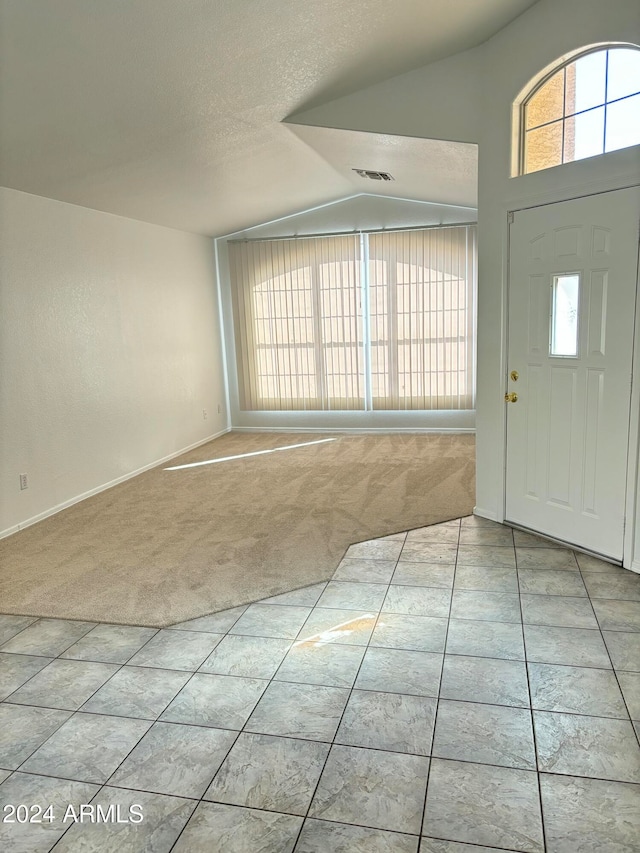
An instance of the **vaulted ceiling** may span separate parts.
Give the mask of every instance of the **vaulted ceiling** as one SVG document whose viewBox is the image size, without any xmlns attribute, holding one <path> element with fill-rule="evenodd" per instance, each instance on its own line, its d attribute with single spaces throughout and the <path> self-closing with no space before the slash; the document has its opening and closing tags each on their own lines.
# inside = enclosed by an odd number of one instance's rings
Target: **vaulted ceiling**
<svg viewBox="0 0 640 853">
<path fill-rule="evenodd" d="M 364 185 L 352 168 L 395 170 L 397 184 L 384 192 L 441 203 L 473 204 L 475 189 L 474 147 L 283 124 L 285 117 L 482 43 L 534 3 L 530 0 L 215 0 L 0 0 L 0 184 L 20 190 L 188 231 L 218 235 L 375 188 Z"/>
</svg>

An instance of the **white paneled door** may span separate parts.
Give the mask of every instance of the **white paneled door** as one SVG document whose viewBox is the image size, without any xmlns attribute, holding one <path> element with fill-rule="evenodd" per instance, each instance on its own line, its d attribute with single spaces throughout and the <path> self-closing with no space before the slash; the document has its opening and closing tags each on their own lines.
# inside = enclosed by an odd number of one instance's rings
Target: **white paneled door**
<svg viewBox="0 0 640 853">
<path fill-rule="evenodd" d="M 622 560 L 624 532 L 636 288 L 638 277 L 638 232 L 640 193 L 636 187 L 515 212 L 510 230 L 508 374 L 505 401 L 507 416 L 506 520 L 617 560 Z"/>
</svg>

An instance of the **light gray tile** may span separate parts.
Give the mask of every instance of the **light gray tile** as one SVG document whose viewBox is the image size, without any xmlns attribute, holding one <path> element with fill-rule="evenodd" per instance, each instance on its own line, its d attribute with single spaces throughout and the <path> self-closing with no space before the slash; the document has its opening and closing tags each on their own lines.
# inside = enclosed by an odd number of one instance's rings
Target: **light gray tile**
<svg viewBox="0 0 640 853">
<path fill-rule="evenodd" d="M 13 615 L 0 615 L 0 646 L 19 633 L 31 624 L 36 621 L 36 617 Z"/>
<path fill-rule="evenodd" d="M 311 613 L 298 635 L 298 641 L 320 640 L 324 643 L 336 642 L 340 644 L 359 645 L 367 645 L 375 626 L 378 614 L 377 610 L 365 610 L 316 608 Z"/>
<path fill-rule="evenodd" d="M 536 773 L 530 771 L 432 758 L 423 830 L 423 835 L 480 845 L 485 845 L 532 853 L 544 853 L 544 844 Z"/>
<path fill-rule="evenodd" d="M 410 695 L 354 690 L 351 695 L 336 737 L 336 743 L 353 746 L 375 748 L 394 752 L 426 755 L 430 754 L 437 699 Z"/>
<path fill-rule="evenodd" d="M 640 632 L 640 602 L 632 602 L 597 599 L 593 598 L 592 602 L 601 630 L 606 631 Z"/>
<path fill-rule="evenodd" d="M 613 632 L 605 631 L 602 633 L 614 667 L 618 669 L 632 671 L 640 671 L 640 633 Z"/>
<path fill-rule="evenodd" d="M 147 721 L 80 713 L 76 713 L 55 732 L 22 766 L 23 771 L 95 783 L 105 782 L 149 728 L 151 724 Z"/>
<path fill-rule="evenodd" d="M 474 527 L 466 526 L 460 531 L 460 545 L 475 545 L 498 546 L 513 547 L 514 542 L 512 528 L 504 527 L 491 528 L 478 526 Z"/>
<path fill-rule="evenodd" d="M 291 641 L 286 639 L 245 636 L 229 634 L 223 638 L 200 668 L 200 672 L 268 679 L 273 676 L 291 645 Z"/>
<path fill-rule="evenodd" d="M 583 572 L 582 576 L 590 596 L 605 599 L 616 599 L 632 601 L 640 601 L 640 575 L 621 568 L 618 573 L 597 573 Z"/>
<path fill-rule="evenodd" d="M 413 836 L 388 831 L 311 819 L 308 819 L 305 823 L 294 853 L 418 853 L 418 839 Z"/>
<path fill-rule="evenodd" d="M 354 582 L 346 582 L 330 581 L 319 600 L 317 606 L 323 608 L 334 608 L 379 610 L 386 594 L 387 584 L 381 584 Z"/>
<path fill-rule="evenodd" d="M 118 670 L 118 665 L 67 660 L 54 660 L 8 698 L 13 703 L 71 710 L 76 710 Z"/>
<path fill-rule="evenodd" d="M 536 662 L 611 669 L 611 663 L 599 631 L 588 629 L 525 625 L 524 630 L 527 659 Z"/>
<path fill-rule="evenodd" d="M 495 853 L 496 848 L 491 848 L 483 846 L 465 844 L 451 841 L 423 837 L 421 840 L 420 853 Z M 510 853 L 510 851 L 505 852 Z"/>
<path fill-rule="evenodd" d="M 456 570 L 455 579 L 455 588 L 460 589 L 518 593 L 518 577 L 515 568 L 493 568 L 459 565 Z"/>
<path fill-rule="evenodd" d="M 371 647 L 380 647 L 404 649 L 418 651 L 443 652 L 447 630 L 447 618 L 413 616 L 402 614 L 385 613 L 380 614 L 370 642 Z"/>
<path fill-rule="evenodd" d="M 206 793 L 205 799 L 218 802 L 299 815 L 306 813 L 329 751 L 329 745 L 312 741 L 255 734 L 242 733 Z"/>
<path fill-rule="evenodd" d="M 420 562 L 430 564 L 442 563 L 448 565 L 455 564 L 458 550 L 458 545 L 451 543 L 452 544 L 439 543 L 428 541 L 407 540 L 400 554 L 400 560 L 403 562 Z"/>
<path fill-rule="evenodd" d="M 40 805 L 44 810 L 51 804 L 53 819 L 40 822 L 16 823 L 0 822 L 0 848 L 7 853 L 47 853 L 71 825 L 63 820 L 67 807 L 71 806 L 77 811 L 81 804 L 89 803 L 98 790 L 100 786 L 80 782 L 39 776 L 18 772 L 5 781 L 0 788 L 0 811 L 5 817 L 4 807 L 9 804 Z"/>
<path fill-rule="evenodd" d="M 189 631 L 161 630 L 142 648 L 133 656 L 129 662 L 131 666 L 138 666 L 177 670 L 194 671 L 201 665 L 222 638 L 223 634 L 203 633 Z"/>
<path fill-rule="evenodd" d="M 368 648 L 356 680 L 356 688 L 365 690 L 437 697 L 440 680 L 443 655 L 427 652 L 380 648 Z"/>
<path fill-rule="evenodd" d="M 0 700 L 4 699 L 20 687 L 32 677 L 50 663 L 52 659 L 44 657 L 0 653 Z"/>
<path fill-rule="evenodd" d="M 302 822 L 301 817 L 222 804 L 201 802 L 171 853 L 211 853 L 218 851 L 230 853 L 292 853 Z"/>
<path fill-rule="evenodd" d="M 162 720 L 188 724 L 209 726 L 239 730 L 243 727 L 267 686 L 268 681 L 259 679 L 196 673 L 180 692 L 162 715 Z"/>
<path fill-rule="evenodd" d="M 521 623 L 521 614 L 518 594 L 464 590 L 456 589 L 453 594 L 451 613 L 451 618 L 498 622 Z"/>
<path fill-rule="evenodd" d="M 381 583 L 388 584 L 394 571 L 396 564 L 396 560 L 380 560 L 360 558 L 344 558 L 338 566 L 333 576 L 333 581 L 352 582 Z"/>
<path fill-rule="evenodd" d="M 385 540 L 377 539 L 351 545 L 346 552 L 345 557 L 352 558 L 378 559 L 387 560 L 397 560 L 403 545 L 402 540 Z"/>
<path fill-rule="evenodd" d="M 519 707 L 529 707 L 529 695 L 525 663 L 519 661 L 501 660 L 467 656 L 445 655 L 440 698 Z"/>
<path fill-rule="evenodd" d="M 126 666 L 121 669 L 93 696 L 85 704 L 81 710 L 87 712 L 108 714 L 117 716 L 156 719 L 176 695 L 190 677 L 190 673 Z"/>
<path fill-rule="evenodd" d="M 252 604 L 231 628 L 229 633 L 254 636 L 294 639 L 311 612 L 311 608 L 296 606 Z"/>
<path fill-rule="evenodd" d="M 176 839 L 192 813 L 196 805 L 195 801 L 153 793 L 104 787 L 92 802 L 96 807 L 101 806 L 104 813 L 119 806 L 123 821 L 111 820 L 107 822 L 86 822 L 74 824 L 55 848 L 57 853 L 139 853 L 169 853 Z M 144 818 L 139 822 L 124 822 L 129 815 L 140 816 Z"/>
<path fill-rule="evenodd" d="M 620 571 L 620 566 L 597 558 L 591 555 L 584 554 L 579 552 L 575 552 L 576 559 L 581 570 L 589 572 L 609 572 L 616 573 Z"/>
<path fill-rule="evenodd" d="M 556 548 L 565 549 L 565 546 L 561 545 L 543 537 L 514 529 L 513 532 L 515 547 L 528 548 L 540 547 L 545 548 Z"/>
<path fill-rule="evenodd" d="M 440 700 L 432 754 L 437 757 L 532 770 L 536 770 L 536 763 L 531 716 L 530 711 L 525 709 L 456 701 Z"/>
<path fill-rule="evenodd" d="M 630 721 L 569 714 L 534 711 L 534 721 L 540 771 L 637 783 L 640 782 L 640 748 Z"/>
<path fill-rule="evenodd" d="M 406 531 L 401 531 L 394 533 L 381 537 L 377 537 L 375 541 L 399 541 L 404 542 L 407 534 Z"/>
<path fill-rule="evenodd" d="M 25 707 L 17 705 L 0 704 L 0 767 L 11 770 L 17 768 L 70 717 L 70 712 L 36 707 Z"/>
<path fill-rule="evenodd" d="M 417 756 L 343 746 L 333 746 L 311 806 L 308 816 L 339 822 L 352 823 L 400 832 L 419 833 L 429 764 L 429 759 Z"/>
<path fill-rule="evenodd" d="M 541 774 L 540 781 L 548 853 L 632 853 L 637 849 L 640 836 L 640 786 L 623 783 L 573 777 Z"/>
<path fill-rule="evenodd" d="M 632 719 L 640 721 L 640 673 L 626 672 L 618 672 L 617 674 L 622 692 L 630 715 Z"/>
<path fill-rule="evenodd" d="M 334 736 L 349 696 L 349 689 L 280 682 L 271 682 L 246 725 L 246 730 L 250 732 L 323 741 L 330 741 Z"/>
<path fill-rule="evenodd" d="M 391 613 L 428 617 L 448 617 L 450 608 L 451 594 L 451 589 L 395 585 L 390 585 L 382 609 L 382 614 Z"/>
<path fill-rule="evenodd" d="M 11 775 L 12 771 L 8 770 L 0 770 L 0 785 Z"/>
<path fill-rule="evenodd" d="M 311 608 L 280 604 L 251 604 L 230 630 L 229 634 L 242 634 L 253 637 L 278 637 L 285 639 L 293 640 L 311 612 Z"/>
<path fill-rule="evenodd" d="M 449 564 L 445 563 L 433 564 L 421 562 L 408 562 L 398 561 L 392 581 L 396 585 L 402 585 L 432 587 L 452 588 L 456 563 Z"/>
<path fill-rule="evenodd" d="M 408 532 L 405 544 L 436 543 L 457 545 L 459 538 L 459 524 L 453 524 L 446 523 L 415 529 Z"/>
<path fill-rule="evenodd" d="M 587 597 L 587 592 L 579 572 L 560 570 L 532 569 L 519 569 L 518 574 L 520 593 L 568 596 Z"/>
<path fill-rule="evenodd" d="M 300 641 L 295 643 L 285 657 L 275 676 L 275 680 L 340 687 L 352 687 L 364 654 L 364 647 L 351 645 L 327 644 L 319 641 Z"/>
<path fill-rule="evenodd" d="M 519 569 L 541 569 L 554 570 L 577 571 L 578 566 L 574 552 L 568 549 L 548 548 L 530 548 L 516 547 L 516 554 L 517 564 Z"/>
<path fill-rule="evenodd" d="M 124 664 L 152 637 L 157 633 L 156 629 L 150 628 L 114 625 L 98 625 L 63 653 L 61 657 L 71 659 Z"/>
<path fill-rule="evenodd" d="M 327 583 L 319 583 L 290 591 L 260 601 L 261 604 L 275 604 L 305 606 L 313 607 L 317 602 Z"/>
<path fill-rule="evenodd" d="M 521 624 L 459 619 L 450 619 L 447 637 L 447 654 L 456 654 L 470 656 L 489 657 L 513 660 L 525 660 L 524 648 Z"/>
<path fill-rule="evenodd" d="M 516 568 L 514 547 L 501 546 L 467 545 L 460 545 L 457 557 L 457 565 L 489 567 L 490 568 Z"/>
<path fill-rule="evenodd" d="M 556 627 L 591 628 L 598 628 L 589 599 L 574 597 L 522 594 L 521 599 L 523 622 L 529 624 Z"/>
<path fill-rule="evenodd" d="M 462 517 L 460 521 L 461 525 L 461 529 L 474 528 L 481 527 L 491 529 L 501 529 L 505 526 L 500 523 L 483 517 L 482 516 L 473 514 L 471 515 Z"/>
<path fill-rule="evenodd" d="M 167 627 L 171 630 L 188 630 L 213 633 L 225 633 L 232 628 L 239 618 L 247 610 L 247 605 L 243 605 L 183 622 Z"/>
<path fill-rule="evenodd" d="M 159 722 L 154 724 L 109 780 L 111 786 L 142 790 L 186 798 L 201 798 L 237 737 L 236 731 Z"/>
<path fill-rule="evenodd" d="M 529 663 L 528 667 L 532 705 L 535 709 L 624 719 L 628 717 L 624 702 L 615 676 L 611 670 L 533 663 Z"/>
<path fill-rule="evenodd" d="M 40 619 L 27 627 L 2 646 L 2 651 L 6 652 L 54 657 L 60 654 L 95 626 L 93 622 L 70 621 L 51 619 Z"/>
</svg>

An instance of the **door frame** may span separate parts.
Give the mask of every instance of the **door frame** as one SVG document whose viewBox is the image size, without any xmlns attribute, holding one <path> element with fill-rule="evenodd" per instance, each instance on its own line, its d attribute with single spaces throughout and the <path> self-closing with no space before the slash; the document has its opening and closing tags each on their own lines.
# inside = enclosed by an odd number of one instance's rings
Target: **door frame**
<svg viewBox="0 0 640 853">
<path fill-rule="evenodd" d="M 503 233 L 500 356 L 500 395 L 497 402 L 502 408 L 502 415 L 499 420 L 500 428 L 497 438 L 500 446 L 503 470 L 500 482 L 499 509 L 500 517 L 494 520 L 505 522 L 506 495 L 507 413 L 503 397 L 507 389 L 510 273 L 510 220 L 516 212 L 635 187 L 640 190 L 640 183 L 622 179 L 618 182 L 595 181 L 571 192 L 565 188 L 523 198 L 514 198 L 502 205 Z M 640 228 L 636 272 L 636 297 L 632 365 L 629 436 L 625 497 L 626 508 L 623 547 L 623 566 L 640 574 L 640 474 L 638 467 L 640 460 Z"/>
</svg>

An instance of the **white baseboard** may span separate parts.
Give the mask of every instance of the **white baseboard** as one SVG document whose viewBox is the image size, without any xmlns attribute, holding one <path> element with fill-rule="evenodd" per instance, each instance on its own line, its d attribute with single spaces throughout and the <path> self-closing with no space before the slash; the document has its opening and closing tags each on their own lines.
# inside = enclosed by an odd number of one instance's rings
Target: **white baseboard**
<svg viewBox="0 0 640 853">
<path fill-rule="evenodd" d="M 630 566 L 630 570 L 636 573 L 640 574 L 640 560 L 633 560 Z"/>
<path fill-rule="evenodd" d="M 95 488 L 74 497 L 0 532 L 0 539 L 10 536 L 75 504 L 137 476 L 145 472 L 209 442 L 229 432 L 231 428 L 227 427 L 219 432 L 131 472 Z"/>
<path fill-rule="evenodd" d="M 267 433 L 311 433 L 368 434 L 444 434 L 475 434 L 475 428 L 445 428 L 438 427 L 428 428 L 406 427 L 399 428 L 389 427 L 372 428 L 340 427 L 261 427 L 233 426 L 231 431 L 236 432 Z"/>
</svg>

